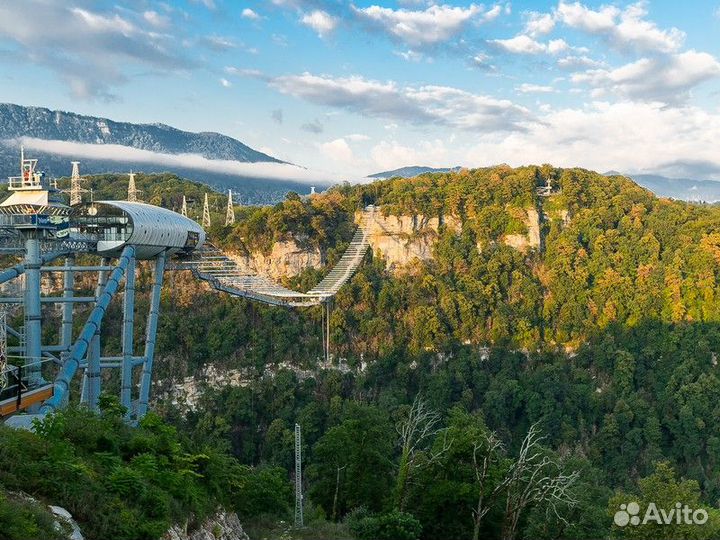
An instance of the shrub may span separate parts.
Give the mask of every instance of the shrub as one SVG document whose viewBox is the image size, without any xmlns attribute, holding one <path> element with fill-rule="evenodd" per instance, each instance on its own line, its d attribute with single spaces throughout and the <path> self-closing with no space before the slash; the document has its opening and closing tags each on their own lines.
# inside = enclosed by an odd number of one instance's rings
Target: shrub
<svg viewBox="0 0 720 540">
<path fill-rule="evenodd" d="M 422 528 L 420 522 L 411 514 L 404 512 L 395 511 L 385 514 L 368 515 L 356 514 L 349 518 L 348 522 L 352 532 L 356 535 L 359 540 L 417 540 L 421 534 Z"/>
</svg>

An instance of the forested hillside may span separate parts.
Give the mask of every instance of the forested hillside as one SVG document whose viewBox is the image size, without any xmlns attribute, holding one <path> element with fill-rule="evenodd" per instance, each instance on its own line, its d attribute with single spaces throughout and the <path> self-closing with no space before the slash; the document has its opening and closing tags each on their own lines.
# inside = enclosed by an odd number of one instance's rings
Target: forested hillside
<svg viewBox="0 0 720 540">
<path fill-rule="evenodd" d="M 293 430 L 296 422 L 303 428 L 307 530 L 291 531 L 280 520 L 292 520 L 289 504 L 276 501 L 246 515 L 251 536 L 378 539 L 557 538 L 717 538 L 720 534 L 720 469 L 720 385 L 716 356 L 720 349 L 720 208 L 659 199 L 625 178 L 544 167 L 480 169 L 338 187 L 326 194 L 303 199 L 293 194 L 277 206 L 238 208 L 235 226 L 213 225 L 210 237 L 228 250 L 265 250 L 287 237 L 321 251 L 330 265 L 352 235 L 354 211 L 372 203 L 384 215 L 418 216 L 418 227 L 403 242 L 422 236 L 434 242 L 431 260 L 409 260 L 401 270 L 389 271 L 380 253 L 369 254 L 362 268 L 334 299 L 330 327 L 332 365 L 322 364 L 321 309 L 284 310 L 210 292 L 183 271 L 169 274 L 157 343 L 155 410 L 178 430 L 189 453 L 207 449 L 228 452 L 255 472 L 272 471 L 288 491 L 293 477 Z M 626 501 L 680 501 L 709 512 L 706 526 L 614 527 L 613 515 Z M 518 250 L 504 241 L 510 235 L 527 234 L 527 208 L 540 215 L 540 242 L 536 248 Z M 173 386 L 189 382 L 200 391 L 195 406 L 173 405 Z M 159 178 L 140 186 L 164 205 L 178 208 L 177 195 L 159 191 Z M 322 279 L 322 271 L 308 270 L 287 283 L 303 291 Z M 118 309 L 109 313 L 108 336 L 119 323 Z M 422 226 L 430 217 L 444 223 L 437 230 Z M 223 385 L 208 376 L 208 368 L 225 376 Z M 550 184 L 551 196 L 540 196 L 536 188 Z M 97 193 L 115 184 L 99 183 Z"/>
<path fill-rule="evenodd" d="M 384 214 L 458 217 L 463 227 L 440 227 L 432 261 L 410 263 L 403 273 L 388 273 L 381 257 L 371 258 L 335 299 L 331 323 L 331 346 L 337 367 L 309 374 L 321 358 L 320 310 L 288 311 L 221 297 L 169 298 L 162 331 L 174 374 L 191 372 L 210 362 L 227 370 L 239 370 L 250 384 L 205 391 L 198 407 L 185 416 L 161 402 L 157 405 L 197 438 L 230 441 L 234 453 L 247 463 L 278 465 L 292 471 L 292 427 L 298 421 L 305 432 L 308 500 L 328 520 L 370 511 L 402 522 L 392 510 L 407 512 L 420 522 L 422 538 L 471 538 L 480 491 L 490 507 L 478 526 L 483 537 L 594 538 L 634 533 L 630 530 L 611 530 L 615 506 L 607 502 L 618 489 L 640 497 L 641 486 L 653 482 L 690 493 L 710 509 L 720 497 L 720 474 L 715 463 L 720 452 L 720 384 L 717 373 L 717 353 L 720 349 L 720 210 L 659 199 L 623 177 L 608 177 L 582 170 L 561 170 L 545 167 L 487 169 L 392 180 L 336 189 L 326 197 L 288 201 L 271 209 L 254 209 L 225 236 L 246 237 L 252 221 L 262 221 L 267 238 L 310 233 L 327 201 L 337 199 L 338 219 L 349 222 L 354 208 L 375 203 Z M 543 433 L 542 445 L 564 473 L 580 471 L 567 505 L 556 512 L 545 502 L 529 503 L 509 531 L 512 490 L 501 481 L 532 425 Z M 417 397 L 438 416 L 437 432 L 421 441 L 410 466 L 397 430 Z M 505 234 L 524 232 L 518 209 L 536 207 L 543 217 L 541 247 L 523 253 L 499 241 Z M 491 478 L 480 487 L 476 473 L 478 454 L 491 455 L 488 445 L 490 431 L 504 444 Z M 311 270 L 294 281 L 309 288 L 321 275 Z M 539 197 L 535 189 L 549 181 L 554 188 L 551 197 Z M 711 539 L 718 531 L 709 526 L 692 533 Z M 325 248 L 331 244 L 332 231 L 318 237 Z M 449 437 L 455 440 L 450 450 L 442 451 Z"/>
</svg>

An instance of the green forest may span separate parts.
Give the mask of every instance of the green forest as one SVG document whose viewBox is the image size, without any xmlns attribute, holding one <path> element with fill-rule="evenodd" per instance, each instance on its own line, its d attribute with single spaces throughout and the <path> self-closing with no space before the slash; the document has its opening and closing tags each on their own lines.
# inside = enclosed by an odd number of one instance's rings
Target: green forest
<svg viewBox="0 0 720 540">
<path fill-rule="evenodd" d="M 319 367 L 322 357 L 321 308 L 283 309 L 210 292 L 185 272 L 170 272 L 165 286 L 157 347 L 156 377 L 168 387 L 209 367 L 242 372 L 247 383 L 216 388 L 203 383 L 198 405 L 188 410 L 162 398 L 163 385 L 157 385 L 154 412 L 138 429 L 123 427 L 117 403 L 107 397 L 100 417 L 74 406 L 49 418 L 32 433 L 0 431 L 0 483 L 9 494 L 21 489 L 46 502 L 65 505 L 78 519 L 87 538 L 159 538 L 170 523 L 200 521 L 219 505 L 238 513 L 251 538 L 355 538 L 361 540 L 720 538 L 720 383 L 717 357 L 720 350 L 720 208 L 658 198 L 626 178 L 546 165 L 513 168 L 503 166 L 336 187 L 321 195 L 303 198 L 293 193 L 275 207 L 237 207 L 235 225 L 223 227 L 225 197 L 214 193 L 211 240 L 231 252 L 269 251 L 275 241 L 291 238 L 310 249 L 320 249 L 328 266 L 338 259 L 354 232 L 354 212 L 372 203 L 384 214 L 456 220 L 461 227 L 418 228 L 414 234 L 433 239 L 433 257 L 391 272 L 380 254 L 369 252 L 359 271 L 334 299 L 329 323 L 333 368 Z M 677 501 L 708 513 L 705 525 L 613 525 L 615 512 L 631 501 L 673 508 Z M 137 177 L 144 200 L 178 210 L 183 193 L 193 200 L 190 216 L 198 214 L 205 188 L 167 175 Z M 302 426 L 306 529 L 288 527 L 293 518 L 294 424 Z M 17 502 L 0 492 L 0 531 L 47 526 L 34 510 L 12 511 Z M 520 211 L 532 208 L 540 214 L 540 247 L 521 251 L 505 244 L 504 236 L 528 232 Z M 95 198 L 124 197 L 125 178 L 110 175 L 91 179 Z M 309 269 L 285 284 L 306 291 L 321 279 L 325 270 Z M 115 347 L 120 310 L 109 312 L 107 347 Z M 551 196 L 539 196 L 537 187 L 552 185 Z M 86 512 L 91 499 L 97 512 Z"/>
</svg>

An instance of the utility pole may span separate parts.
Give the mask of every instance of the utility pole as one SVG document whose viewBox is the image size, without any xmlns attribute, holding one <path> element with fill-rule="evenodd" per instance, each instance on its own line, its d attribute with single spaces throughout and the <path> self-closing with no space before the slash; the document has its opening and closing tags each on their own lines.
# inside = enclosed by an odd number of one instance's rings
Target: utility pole
<svg viewBox="0 0 720 540">
<path fill-rule="evenodd" d="M 232 192 L 233 191 L 229 190 L 228 195 L 227 207 L 226 212 L 225 226 L 231 225 L 235 223 L 235 219 L 234 208 L 233 203 Z"/>
<path fill-rule="evenodd" d="M 183 195 L 181 211 L 181 215 L 187 217 L 187 204 L 186 197 L 187 196 Z"/>
<path fill-rule="evenodd" d="M 296 423 L 295 426 L 295 527 L 303 527 L 303 506 L 302 483 L 302 472 L 301 429 L 300 425 Z"/>
<path fill-rule="evenodd" d="M 202 222 L 202 227 L 208 229 L 211 225 L 211 221 L 210 217 L 208 196 L 206 192 L 204 199 Z"/>
</svg>

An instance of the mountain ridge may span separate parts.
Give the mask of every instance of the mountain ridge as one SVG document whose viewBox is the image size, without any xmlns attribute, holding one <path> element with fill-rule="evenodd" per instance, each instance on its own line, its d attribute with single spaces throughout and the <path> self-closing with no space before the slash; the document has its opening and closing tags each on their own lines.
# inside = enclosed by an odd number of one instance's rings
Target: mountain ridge
<svg viewBox="0 0 720 540">
<path fill-rule="evenodd" d="M 114 145 L 166 155 L 197 154 L 208 160 L 225 160 L 245 163 L 279 165 L 292 165 L 269 155 L 258 151 L 231 137 L 213 132 L 195 133 L 178 129 L 163 123 L 146 123 L 138 124 L 40 107 L 0 103 L 0 178 L 18 174 L 19 161 L 19 139 L 24 137 L 48 141 L 58 141 L 101 146 Z M 71 172 L 70 161 L 75 158 L 81 162 L 81 174 L 123 173 L 131 170 L 148 173 L 173 173 L 188 179 L 201 182 L 221 191 L 231 190 L 247 204 L 274 204 L 282 200 L 289 191 L 304 193 L 309 191 L 310 182 L 293 179 L 272 179 L 259 175 L 244 175 L 163 163 L 136 159 L 130 151 L 127 158 L 92 157 L 80 155 L 73 158 L 50 149 L 33 149 L 27 154 L 39 160 L 39 167 L 51 176 L 60 177 L 68 176 Z M 318 180 L 312 182 L 319 190 L 329 186 L 328 181 Z"/>
<path fill-rule="evenodd" d="M 613 170 L 603 173 L 604 176 L 623 176 L 631 179 L 639 185 L 651 191 L 658 196 L 693 202 L 707 202 L 712 203 L 720 201 L 720 181 L 703 179 L 671 178 L 660 175 L 650 174 L 627 174 Z M 458 171 L 461 167 L 436 168 L 421 166 L 408 166 L 392 170 L 375 173 L 367 176 L 367 178 L 378 179 L 386 179 L 395 177 L 410 178 L 428 173 L 442 173 Z"/>
</svg>

